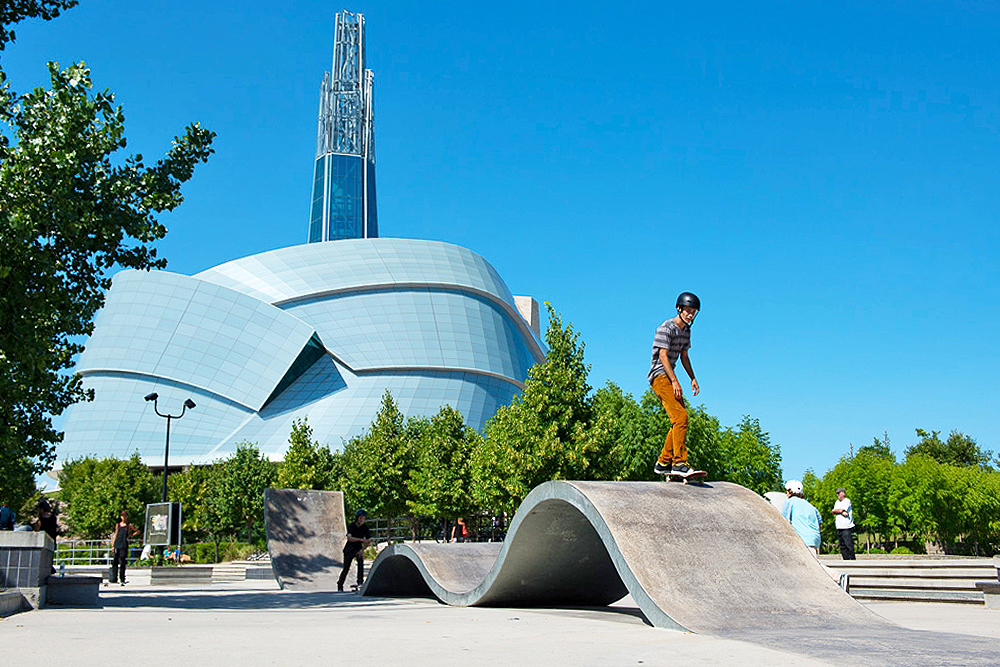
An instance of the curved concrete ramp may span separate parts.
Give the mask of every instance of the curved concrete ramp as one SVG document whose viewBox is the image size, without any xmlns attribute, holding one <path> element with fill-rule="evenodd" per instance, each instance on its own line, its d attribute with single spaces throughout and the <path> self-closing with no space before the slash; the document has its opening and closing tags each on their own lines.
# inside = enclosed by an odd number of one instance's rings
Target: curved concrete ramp
<svg viewBox="0 0 1000 667">
<path fill-rule="evenodd" d="M 346 541 L 346 525 L 342 492 L 286 489 L 266 489 L 264 498 L 266 535 L 272 567 L 279 586 L 299 590 L 334 591 L 343 563 L 342 559 L 343 547 Z"/>
<path fill-rule="evenodd" d="M 377 558 L 362 593 L 366 595 L 433 596 L 451 605 L 537 606 L 606 605 L 630 594 L 648 621 L 655 626 L 715 634 L 774 629 L 888 624 L 844 593 L 811 554 L 788 523 L 760 496 L 738 485 L 716 482 L 700 486 L 658 482 L 584 482 L 552 481 L 535 488 L 519 507 L 504 544 L 400 544 L 385 549 Z"/>
</svg>

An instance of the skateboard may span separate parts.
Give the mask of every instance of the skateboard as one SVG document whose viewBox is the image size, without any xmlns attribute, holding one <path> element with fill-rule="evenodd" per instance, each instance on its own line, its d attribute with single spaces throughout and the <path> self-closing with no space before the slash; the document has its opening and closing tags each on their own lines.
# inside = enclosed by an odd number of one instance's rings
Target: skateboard
<svg viewBox="0 0 1000 667">
<path fill-rule="evenodd" d="M 668 473 L 664 475 L 665 481 L 682 481 L 686 484 L 696 484 L 700 486 L 704 486 L 704 479 L 707 475 L 706 471 L 693 470 L 687 474 L 673 473 Z"/>
</svg>

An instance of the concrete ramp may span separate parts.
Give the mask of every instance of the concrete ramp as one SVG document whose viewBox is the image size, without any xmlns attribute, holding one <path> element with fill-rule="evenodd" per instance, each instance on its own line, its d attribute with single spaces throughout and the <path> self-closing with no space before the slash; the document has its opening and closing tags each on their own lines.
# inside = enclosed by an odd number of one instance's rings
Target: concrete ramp
<svg viewBox="0 0 1000 667">
<path fill-rule="evenodd" d="M 534 606 L 607 605 L 630 594 L 647 620 L 654 626 L 721 635 L 776 629 L 842 626 L 869 627 L 889 624 L 844 593 L 809 552 L 790 525 L 760 496 L 738 485 L 720 482 L 699 486 L 659 482 L 586 482 L 552 481 L 539 486 L 527 496 L 515 516 L 504 544 L 401 544 L 388 547 L 377 557 L 362 594 L 382 596 L 433 596 L 450 605 Z"/>
<path fill-rule="evenodd" d="M 346 525 L 342 492 L 284 489 L 265 489 L 265 526 L 269 553 L 274 574 L 280 587 L 298 590 L 334 591 L 343 563 L 343 548 L 346 541 Z"/>
</svg>

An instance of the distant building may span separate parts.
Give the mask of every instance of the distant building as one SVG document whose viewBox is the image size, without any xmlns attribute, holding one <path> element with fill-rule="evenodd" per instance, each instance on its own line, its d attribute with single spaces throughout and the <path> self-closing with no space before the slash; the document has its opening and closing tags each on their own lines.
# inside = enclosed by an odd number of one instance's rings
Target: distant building
<svg viewBox="0 0 1000 667">
<path fill-rule="evenodd" d="M 309 243 L 347 239 L 379 237 L 376 199 L 373 106 L 373 72 L 366 68 L 364 24 L 364 16 L 345 11 L 337 14 L 336 20 L 333 73 L 325 73 L 320 90 L 319 120 L 308 239 Z"/>
<path fill-rule="evenodd" d="M 440 242 L 378 238 L 375 198 L 371 71 L 365 69 L 363 16 L 344 12 L 338 14 L 333 77 L 325 75 L 321 95 L 319 136 L 308 244 L 274 250 L 232 261 L 191 276 L 165 272 L 123 271 L 117 274 L 75 370 L 95 393 L 95 401 L 71 405 L 66 414 L 65 439 L 56 450 L 60 462 L 86 455 L 126 457 L 136 450 L 148 466 L 162 465 L 165 423 L 142 397 L 155 392 L 161 410 L 175 415 L 188 397 L 197 405 L 171 424 L 170 465 L 204 464 L 229 455 L 241 441 L 255 442 L 272 461 L 283 458 L 294 419 L 307 418 L 316 438 L 335 449 L 369 427 L 388 390 L 406 416 L 431 416 L 447 403 L 462 413 L 469 425 L 480 430 L 492 415 L 522 389 L 530 365 L 543 360 L 537 302 L 530 297 L 514 297 L 490 263 L 470 250 Z"/>
<path fill-rule="evenodd" d="M 254 441 L 271 459 L 282 459 L 294 419 L 307 417 L 317 439 L 338 451 L 343 441 L 368 429 L 387 389 L 405 414 L 431 416 L 447 403 L 461 412 L 471 426 L 480 430 L 493 413 L 522 389 L 529 365 L 544 359 L 537 335 L 537 303 L 530 298 L 521 304 L 532 323 L 525 319 L 500 276 L 482 257 L 464 248 L 439 242 L 397 239 L 363 239 L 283 248 L 232 261 L 192 276 L 163 272 L 125 271 L 118 273 L 75 370 L 96 393 L 95 401 L 73 405 L 67 412 L 65 441 L 57 447 L 60 461 L 86 455 L 126 457 L 136 450 L 149 466 L 162 461 L 165 424 L 142 397 L 158 392 L 160 410 L 177 412 L 188 397 L 198 406 L 171 424 L 170 462 L 175 465 L 206 463 L 231 453 L 239 441 Z"/>
</svg>

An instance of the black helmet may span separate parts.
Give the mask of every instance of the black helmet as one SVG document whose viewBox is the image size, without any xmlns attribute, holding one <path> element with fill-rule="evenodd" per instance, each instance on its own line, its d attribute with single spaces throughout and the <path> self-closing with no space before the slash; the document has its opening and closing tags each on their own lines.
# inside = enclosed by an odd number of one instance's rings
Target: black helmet
<svg viewBox="0 0 1000 667">
<path fill-rule="evenodd" d="M 696 310 L 700 310 L 700 300 L 695 294 L 688 292 L 683 292 L 677 297 L 676 306 L 677 308 L 688 307 L 692 307 Z"/>
<path fill-rule="evenodd" d="M 364 509 L 357 509 L 355 513 L 355 518 L 357 518 L 361 516 L 366 516 L 367 518 L 367 511 Z"/>
</svg>

